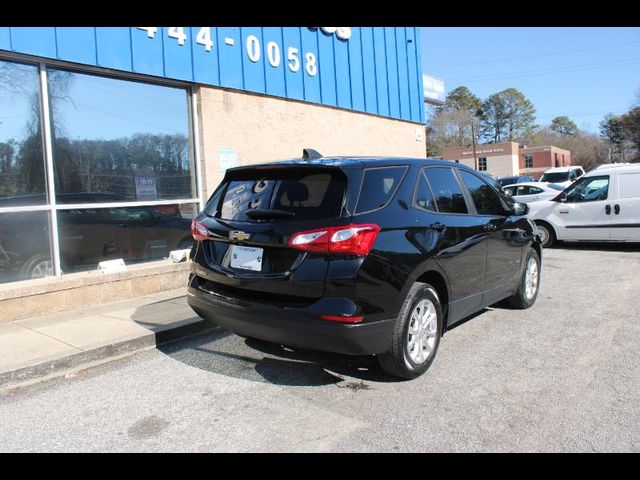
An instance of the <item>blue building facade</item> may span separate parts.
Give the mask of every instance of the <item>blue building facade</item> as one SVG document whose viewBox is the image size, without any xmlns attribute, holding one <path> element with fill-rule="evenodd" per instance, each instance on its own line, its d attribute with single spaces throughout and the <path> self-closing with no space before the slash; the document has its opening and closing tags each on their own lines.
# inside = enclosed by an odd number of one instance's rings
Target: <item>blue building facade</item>
<svg viewBox="0 0 640 480">
<path fill-rule="evenodd" d="M 164 259 L 191 244 L 190 219 L 198 213 L 229 167 L 293 157 L 309 146 L 328 154 L 416 156 L 425 155 L 423 86 L 418 29 L 407 27 L 0 27 L 0 284 L 96 269 L 100 262 L 122 259 L 127 265 Z M 24 225 L 34 233 L 24 242 Z"/>
<path fill-rule="evenodd" d="M 425 122 L 419 35 L 419 29 L 412 27 L 0 27 L 0 50 L 4 50 L 62 61 L 252 92 L 358 111 L 419 123 Z"/>
</svg>

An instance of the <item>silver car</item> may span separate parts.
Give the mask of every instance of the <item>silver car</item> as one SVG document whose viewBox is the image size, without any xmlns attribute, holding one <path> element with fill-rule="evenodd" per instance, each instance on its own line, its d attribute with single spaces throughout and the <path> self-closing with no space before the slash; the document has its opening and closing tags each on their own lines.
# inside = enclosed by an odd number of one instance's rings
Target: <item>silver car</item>
<svg viewBox="0 0 640 480">
<path fill-rule="evenodd" d="M 528 203 L 541 200 L 549 200 L 557 196 L 565 188 L 564 186 L 552 183 L 529 182 L 506 185 L 503 190 L 516 201 L 522 203 Z"/>
</svg>

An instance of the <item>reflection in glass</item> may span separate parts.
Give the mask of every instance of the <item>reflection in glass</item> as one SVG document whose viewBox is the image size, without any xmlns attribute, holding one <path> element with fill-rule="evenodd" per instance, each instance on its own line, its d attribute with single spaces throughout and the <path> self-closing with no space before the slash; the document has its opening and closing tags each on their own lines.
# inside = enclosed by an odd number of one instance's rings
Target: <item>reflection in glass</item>
<svg viewBox="0 0 640 480">
<path fill-rule="evenodd" d="M 46 204 L 45 189 L 45 170 L 42 146 L 42 137 L 40 117 L 40 104 L 38 70 L 36 66 L 4 61 L 0 61 L 0 207 Z"/>
<path fill-rule="evenodd" d="M 63 210 L 58 211 L 58 227 L 62 268 L 64 272 L 95 269 L 99 262 L 121 258 L 128 264 L 148 260 L 166 258 L 172 250 L 190 248 L 193 243 L 190 230 L 191 219 L 197 212 L 195 204 L 171 204 L 173 205 L 120 207 L 116 208 L 90 208 Z"/>
<path fill-rule="evenodd" d="M 41 277 L 53 275 L 53 266 L 50 245 L 50 231 L 49 214 L 45 212 L 21 212 L 17 213 L 0 213 L 0 283 Z"/>
<path fill-rule="evenodd" d="M 58 194 L 85 194 L 90 202 L 111 201 L 95 194 L 117 195 L 123 201 L 146 201 L 194 197 L 194 172 L 189 145 L 188 110 L 186 89 L 154 85 L 48 68 L 48 82 L 51 108 L 56 190 Z"/>
</svg>

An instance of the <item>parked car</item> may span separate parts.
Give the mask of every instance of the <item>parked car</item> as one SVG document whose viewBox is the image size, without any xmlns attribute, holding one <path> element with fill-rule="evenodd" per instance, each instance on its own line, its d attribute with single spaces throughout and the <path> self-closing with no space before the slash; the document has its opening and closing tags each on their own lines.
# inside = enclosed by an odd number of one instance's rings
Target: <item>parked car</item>
<svg viewBox="0 0 640 480">
<path fill-rule="evenodd" d="M 56 200 L 58 204 L 95 203 L 93 207 L 57 210 L 62 269 L 67 272 L 89 266 L 94 269 L 100 261 L 122 257 L 126 262 L 166 257 L 171 250 L 190 248 L 193 243 L 190 228 L 191 219 L 180 216 L 178 205 L 110 207 L 101 207 L 99 202 L 119 202 L 131 200 L 126 197 L 108 194 L 81 193 L 81 194 L 58 194 Z M 52 274 L 48 215 L 43 212 L 0 213 L 0 272 L 7 276 L 13 271 L 17 279 L 35 278 Z M 44 196 L 33 195 L 42 198 L 20 199 L 21 202 L 43 204 Z M 16 200 L 15 199 L 0 199 L 0 206 L 7 206 Z"/>
<path fill-rule="evenodd" d="M 404 379 L 420 376 L 433 361 L 443 331 L 490 304 L 506 299 L 516 308 L 529 308 L 536 300 L 541 269 L 541 247 L 533 224 L 525 216 L 527 205 L 515 203 L 502 192 L 498 184 L 464 165 L 431 159 L 334 157 L 280 162 L 230 168 L 200 214 L 193 221 L 192 271 L 188 281 L 188 302 L 198 315 L 238 334 L 290 346 L 357 355 L 376 354 L 384 371 Z"/>
<path fill-rule="evenodd" d="M 603 241 L 640 242 L 640 164 L 605 164 L 589 172 L 551 200 L 531 203 L 528 217 L 536 223 L 544 246 L 549 248 L 556 240 L 577 241 Z"/>
<path fill-rule="evenodd" d="M 503 187 L 509 185 L 518 183 L 531 182 L 535 182 L 535 179 L 531 176 L 509 176 L 507 177 L 502 177 L 497 179 L 498 183 Z"/>
<path fill-rule="evenodd" d="M 585 173 L 581 166 L 568 166 L 566 167 L 557 167 L 546 170 L 540 179 L 539 182 L 554 183 L 560 185 L 566 188 L 568 186 Z"/>
<path fill-rule="evenodd" d="M 512 197 L 514 201 L 525 203 L 541 200 L 547 200 L 556 197 L 560 191 L 564 190 L 563 186 L 551 183 L 529 182 L 504 186 L 503 189 L 506 193 Z"/>
</svg>

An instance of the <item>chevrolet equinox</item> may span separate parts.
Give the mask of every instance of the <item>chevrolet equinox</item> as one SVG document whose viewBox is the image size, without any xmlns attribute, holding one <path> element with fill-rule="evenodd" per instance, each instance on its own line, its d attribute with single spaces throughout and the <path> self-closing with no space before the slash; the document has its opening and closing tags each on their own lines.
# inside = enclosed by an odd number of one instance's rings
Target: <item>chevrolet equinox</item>
<svg viewBox="0 0 640 480">
<path fill-rule="evenodd" d="M 460 164 L 432 159 L 336 157 L 314 157 L 230 168 L 202 211 L 192 222 L 191 271 L 188 282 L 188 302 L 198 315 L 240 335 L 285 345 L 353 355 L 375 354 L 384 372 L 409 380 L 423 374 L 432 363 L 444 331 L 487 306 L 504 300 L 514 308 L 524 309 L 533 305 L 537 297 L 541 270 L 541 246 L 535 225 L 525 217 L 527 205 L 513 202 L 494 180 Z"/>
</svg>

